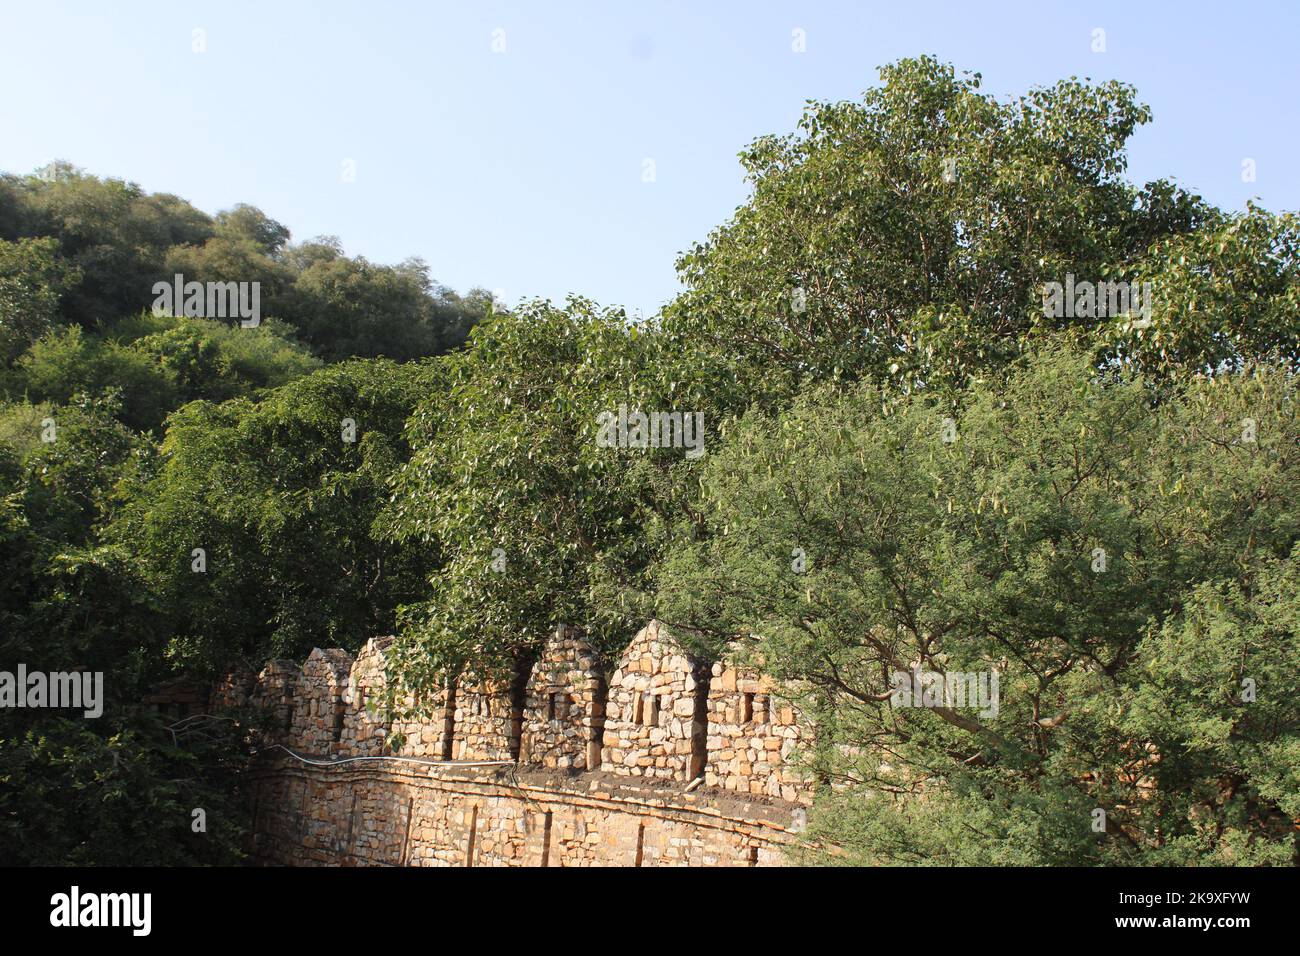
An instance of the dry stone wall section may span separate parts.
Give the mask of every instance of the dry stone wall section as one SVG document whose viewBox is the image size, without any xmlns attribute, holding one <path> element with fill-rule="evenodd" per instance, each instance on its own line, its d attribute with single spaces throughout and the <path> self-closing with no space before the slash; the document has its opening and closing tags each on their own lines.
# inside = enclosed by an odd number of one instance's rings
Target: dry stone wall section
<svg viewBox="0 0 1300 956">
<path fill-rule="evenodd" d="M 394 762 L 390 765 L 347 765 L 329 769 L 284 763 L 260 769 L 251 781 L 254 798 L 254 861 L 268 865 L 473 866 L 765 866 L 785 864 L 787 850 L 799 841 L 800 813 L 784 805 L 737 805 L 719 809 L 706 794 L 629 790 L 626 779 L 599 774 L 591 781 L 569 776 L 468 768 L 427 768 Z"/>
<path fill-rule="evenodd" d="M 708 699 L 708 731 L 705 785 L 733 792 L 770 795 L 789 802 L 811 803 L 811 792 L 795 764 L 797 748 L 811 742 L 810 728 L 793 703 L 780 697 L 772 680 L 751 670 L 724 661 L 713 664 Z"/>
<path fill-rule="evenodd" d="M 380 703 L 387 690 L 385 652 L 393 638 L 372 638 L 354 659 L 340 649 L 314 649 L 300 669 L 288 661 L 270 661 L 258 675 L 238 671 L 214 685 L 208 698 L 216 707 L 263 709 L 269 744 L 282 744 L 291 755 L 269 748 L 254 776 L 256 857 L 261 862 L 303 864 L 480 865 L 762 865 L 778 863 L 801 827 L 813 790 L 794 765 L 796 752 L 811 740 L 811 728 L 774 685 L 751 667 L 699 661 L 656 620 L 637 633 L 610 672 L 577 629 L 560 626 L 532 664 L 507 682 L 488 682 L 464 674 L 423 707 L 406 709 L 423 717 L 387 720 Z"/>
<path fill-rule="evenodd" d="M 610 680 L 601 768 L 615 774 L 688 782 L 704 773 L 707 738 L 707 701 L 709 669 L 678 644 L 657 621 L 652 621 L 633 638 Z"/>
<path fill-rule="evenodd" d="M 522 763 L 539 765 L 548 768 L 580 771 L 600 768 L 606 713 L 607 686 L 604 673 L 595 653 L 575 628 L 561 625 L 534 665 L 526 689 L 519 759 Z"/>
</svg>

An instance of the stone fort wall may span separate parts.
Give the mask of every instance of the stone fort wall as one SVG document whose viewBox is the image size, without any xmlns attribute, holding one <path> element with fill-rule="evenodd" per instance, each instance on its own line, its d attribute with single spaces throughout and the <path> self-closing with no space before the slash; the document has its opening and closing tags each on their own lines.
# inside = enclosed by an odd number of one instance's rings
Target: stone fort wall
<svg viewBox="0 0 1300 956">
<path fill-rule="evenodd" d="M 719 804 L 707 791 L 686 793 L 629 785 L 625 779 L 601 773 L 586 777 L 450 765 L 428 766 L 392 761 L 321 768 L 286 759 L 253 772 L 253 860 L 263 865 L 467 866 L 769 866 L 785 864 L 787 850 L 798 843 L 803 810 L 776 804 Z"/>
<path fill-rule="evenodd" d="M 794 763 L 797 749 L 812 740 L 811 728 L 763 675 L 729 662 L 706 663 L 694 657 L 654 620 L 633 638 L 618 661 L 604 663 L 574 628 L 560 626 L 534 662 L 509 679 L 490 682 L 466 673 L 420 707 L 423 719 L 386 722 L 376 705 L 386 687 L 384 652 L 392 638 L 371 639 L 354 660 L 340 649 L 315 649 L 301 668 L 274 660 L 259 674 L 232 673 L 211 689 L 215 708 L 256 707 L 269 713 L 267 742 L 271 746 L 253 774 L 255 860 L 271 864 L 478 865 L 777 865 L 802 827 L 814 788 Z"/>
</svg>

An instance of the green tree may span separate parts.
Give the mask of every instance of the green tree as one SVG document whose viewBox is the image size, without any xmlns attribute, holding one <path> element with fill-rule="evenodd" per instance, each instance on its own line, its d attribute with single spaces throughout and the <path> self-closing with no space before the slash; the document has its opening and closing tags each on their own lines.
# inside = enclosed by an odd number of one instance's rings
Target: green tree
<svg viewBox="0 0 1300 956">
<path fill-rule="evenodd" d="M 623 314 L 576 298 L 563 309 L 539 301 L 476 327 L 466 350 L 442 358 L 438 364 L 445 384 L 420 403 L 407 427 L 413 457 L 395 478 L 393 499 L 384 517 L 384 531 L 396 540 L 415 542 L 439 554 L 427 600 L 409 610 L 401 638 L 391 654 L 405 686 L 428 692 L 472 662 L 479 671 L 506 670 L 533 652 L 560 621 L 584 626 L 597 649 L 615 653 L 628 638 L 637 613 L 628 597 L 644 588 L 643 576 L 651 556 L 643 531 L 645 502 L 628 469 L 649 452 L 598 446 L 598 415 L 639 399 L 633 384 L 647 354 L 645 335 L 626 324 Z"/>
<path fill-rule="evenodd" d="M 169 655 L 179 663 L 206 673 L 239 659 L 260 662 L 270 656 L 305 656 L 313 646 L 359 647 L 369 636 L 392 631 L 397 607 L 413 599 L 426 573 L 421 552 L 381 541 L 371 528 L 388 495 L 387 480 L 409 454 L 403 436 L 404 422 L 427 387 L 428 369 L 376 360 L 346 363 L 322 369 L 270 392 L 257 403 L 242 398 L 220 404 L 199 401 L 185 406 L 170 417 L 159 466 L 123 487 L 124 504 L 105 538 L 137 554 L 152 595 L 169 616 Z M 203 549 L 202 569 L 197 571 L 195 549 Z"/>
<path fill-rule="evenodd" d="M 57 255 L 58 243 L 51 239 L 23 239 L 16 242 L 0 241 L 0 361 L 10 361 L 59 322 L 59 299 L 67 287 L 79 281 L 78 273 L 59 260 Z"/>
<path fill-rule="evenodd" d="M 1193 231 L 1170 236 L 1155 242 L 1129 272 L 1135 282 L 1151 283 L 1153 303 L 1150 326 L 1135 329 L 1125 322 L 1111 323 L 1100 337 L 1111 344 L 1110 357 L 1167 377 L 1179 370 L 1201 372 L 1240 367 L 1265 356 L 1278 356 L 1296 370 L 1300 366 L 1300 224 L 1294 214 L 1273 215 L 1251 204 L 1243 214 L 1221 217 Z"/>
<path fill-rule="evenodd" d="M 262 245 L 252 239 L 222 235 L 213 237 L 201 245 L 182 245 L 168 248 L 163 266 L 154 280 L 172 283 L 176 274 L 182 274 L 187 282 L 258 282 L 259 304 L 263 316 L 277 314 L 276 300 L 292 283 L 294 278 L 288 269 L 267 253 Z M 230 316 L 225 320 L 234 325 L 240 320 L 240 316 Z M 174 311 L 181 311 L 178 304 Z"/>
<path fill-rule="evenodd" d="M 838 786 L 824 792 L 816 817 L 816 833 L 843 846 L 852 862 L 981 864 L 1286 863 L 1295 859 L 1293 772 L 1270 763 L 1294 755 L 1300 723 L 1294 593 L 1300 514 L 1293 502 L 1300 466 L 1294 378 L 1277 367 L 1189 383 L 1185 393 L 1156 404 L 1142 380 L 1103 381 L 1092 368 L 1096 356 L 1049 349 L 1002 382 L 975 387 L 960 415 L 922 397 L 890 397 L 869 386 L 805 396 L 785 415 L 747 414 L 721 453 L 710 455 L 697 509 L 708 515 L 710 534 L 667 554 L 656 571 L 661 618 L 696 633 L 707 654 L 734 638 L 752 645 L 774 673 L 807 696 L 820 735 L 810 766 Z M 905 708 L 890 700 L 893 674 L 912 672 L 1000 674 L 1000 706 L 993 714 L 957 707 Z M 1242 683 L 1248 676 L 1267 692 L 1245 704 Z M 1105 834 L 1091 829 L 1098 807 L 1108 814 Z"/>
<path fill-rule="evenodd" d="M 12 730 L 10 716 L 0 719 L 0 864 L 7 866 L 136 866 L 235 865 L 243 860 L 247 819 L 239 784 L 239 772 L 248 762 L 239 727 L 217 721 L 178 745 L 157 718 L 122 718 L 108 714 L 94 721 L 46 717 L 36 726 Z M 204 809 L 206 831 L 193 831 L 193 808 Z"/>
<path fill-rule="evenodd" d="M 883 67 L 880 86 L 866 91 L 861 102 L 810 103 L 794 136 L 762 136 L 740 155 L 754 192 L 731 220 L 682 255 L 677 267 L 687 289 L 667 311 L 666 324 L 762 400 L 783 401 L 805 381 L 864 378 L 916 387 L 964 387 L 968 381 L 1015 358 L 1032 335 L 1075 324 L 1075 319 L 1048 320 L 1043 315 L 1041 285 L 1071 272 L 1094 281 L 1132 264 L 1157 238 L 1186 234 L 1211 213 L 1198 200 L 1161 181 L 1137 191 L 1124 180 L 1126 140 L 1150 116 L 1129 87 L 1114 81 L 1094 86 L 1071 79 L 1002 103 L 981 92 L 979 74 L 957 75 L 952 67 L 924 56 Z"/>
<path fill-rule="evenodd" d="M 349 258 L 338 253 L 337 244 L 317 243 L 297 257 L 291 253 L 290 260 L 308 262 L 296 276 L 292 290 L 274 304 L 278 312 L 299 329 L 304 339 L 328 360 L 382 356 L 401 361 L 432 355 L 460 344 L 477 317 L 446 289 L 433 285 L 426 264 L 415 258 L 395 267 L 372 264 L 363 258 Z"/>
<path fill-rule="evenodd" d="M 78 397 L 68 406 L 5 406 L 0 413 L 0 657 L 8 671 L 21 662 L 34 671 L 104 671 L 103 714 L 92 720 L 56 716 L 49 711 L 5 708 L 0 713 L 0 861 L 7 865 L 107 865 L 230 863 L 239 861 L 245 819 L 234 778 L 244 761 L 243 730 L 228 724 L 212 727 L 199 739 L 178 741 L 154 718 L 131 706 L 163 674 L 157 613 L 127 550 L 102 546 L 97 532 L 113 513 L 113 486 L 152 452 L 149 443 L 121 424 L 113 401 Z M 197 805 L 211 813 L 207 834 L 192 833 L 190 810 Z"/>
<path fill-rule="evenodd" d="M 108 340 L 154 360 L 176 383 L 180 403 L 199 399 L 219 401 L 237 397 L 255 397 L 266 389 L 275 388 L 320 368 L 322 364 L 298 341 L 294 329 L 275 319 L 266 319 L 255 328 L 244 328 L 216 320 L 145 314 L 117 323 L 106 334 Z"/>
<path fill-rule="evenodd" d="M 11 393 L 24 392 L 33 400 L 66 403 L 77 393 L 100 394 L 112 390 L 121 396 L 120 414 L 125 422 L 138 429 L 154 429 L 179 402 L 174 375 L 149 355 L 84 332 L 78 325 L 51 332 L 32 345 L 19 359 L 8 389 Z"/>
<path fill-rule="evenodd" d="M 320 368 L 320 361 L 295 339 L 292 329 L 269 318 L 256 328 L 244 328 L 213 320 L 144 314 L 112 325 L 105 335 L 89 334 L 75 326 L 52 331 L 26 349 L 7 376 L 3 389 L 11 396 L 40 401 L 67 402 L 74 394 L 116 392 L 121 399 L 120 414 L 124 422 L 140 430 L 157 430 L 171 411 L 188 401 L 199 399 L 220 401 L 236 397 L 252 397 Z"/>
<path fill-rule="evenodd" d="M 135 184 L 72 172 L 51 182 L 31 177 L 21 181 L 23 210 L 20 235 L 57 238 L 60 256 L 79 271 L 82 280 L 66 292 L 62 306 L 65 318 L 88 329 L 147 308 L 153 300 L 152 285 L 164 277 L 166 251 L 175 245 L 200 245 L 214 233 L 211 218 L 177 197 L 166 194 L 148 194 Z"/>
<path fill-rule="evenodd" d="M 216 215 L 215 224 L 218 235 L 236 240 L 247 240 L 252 242 L 268 256 L 276 259 L 291 237 L 290 229 L 272 219 L 256 207 L 241 203 Z"/>
</svg>

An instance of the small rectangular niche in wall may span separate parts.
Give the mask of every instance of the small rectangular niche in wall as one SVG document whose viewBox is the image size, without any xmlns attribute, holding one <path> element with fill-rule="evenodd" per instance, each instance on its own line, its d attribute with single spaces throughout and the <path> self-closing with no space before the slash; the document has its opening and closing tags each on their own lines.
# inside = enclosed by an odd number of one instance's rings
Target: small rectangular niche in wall
<svg viewBox="0 0 1300 956">
<path fill-rule="evenodd" d="M 740 722 L 746 724 L 753 721 L 754 711 L 754 701 L 755 695 L 752 693 L 742 693 Z"/>
<path fill-rule="evenodd" d="M 439 755 L 442 760 L 449 760 L 453 758 L 457 699 L 457 683 L 453 680 L 449 680 L 446 685 L 446 699 L 443 711 L 443 721 L 442 738 L 440 742 Z"/>
<path fill-rule="evenodd" d="M 569 716 L 571 707 L 571 700 L 565 692 L 554 692 L 548 696 L 547 720 L 563 720 Z"/>
<path fill-rule="evenodd" d="M 545 811 L 544 816 L 542 853 L 540 866 L 544 868 L 549 865 L 549 859 L 552 828 L 552 811 Z"/>
<path fill-rule="evenodd" d="M 709 681 L 698 677 L 694 693 L 694 703 L 691 725 L 691 746 L 687 778 L 693 780 L 703 775 L 707 764 L 708 704 Z"/>
<path fill-rule="evenodd" d="M 335 745 L 340 744 L 345 721 L 346 706 L 341 699 L 334 707 L 332 731 L 332 738 Z"/>
</svg>

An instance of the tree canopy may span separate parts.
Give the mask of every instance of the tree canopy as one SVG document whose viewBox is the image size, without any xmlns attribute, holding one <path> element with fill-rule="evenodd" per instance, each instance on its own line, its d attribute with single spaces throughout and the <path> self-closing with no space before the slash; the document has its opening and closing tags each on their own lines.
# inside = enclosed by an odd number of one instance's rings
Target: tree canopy
<svg viewBox="0 0 1300 956">
<path fill-rule="evenodd" d="M 1300 647 L 1288 625 L 1297 608 L 1285 582 L 1296 575 L 1300 522 L 1294 503 L 1300 442 L 1293 384 L 1286 372 L 1273 366 L 1193 383 L 1176 398 L 1155 405 L 1142 379 L 1102 382 L 1087 356 L 1049 347 L 1026 358 L 1003 383 L 975 387 L 959 417 L 921 395 L 887 399 L 872 385 L 810 393 L 783 414 L 747 414 L 723 451 L 708 458 L 700 504 L 716 533 L 668 555 L 658 569 L 657 590 L 664 619 L 708 634 L 715 649 L 739 636 L 770 670 L 820 701 L 816 771 L 844 787 L 829 798 L 822 832 L 865 862 L 1013 864 L 1287 862 L 1294 850 L 1289 819 L 1300 812 L 1294 758 Z M 903 709 L 890 699 L 891 674 L 999 673 L 1001 707 L 991 716 L 953 708 Z M 1111 819 L 1106 834 L 1093 833 L 1091 811 L 1100 806 Z M 1245 681 L 1268 691 L 1244 696 Z"/>
</svg>

